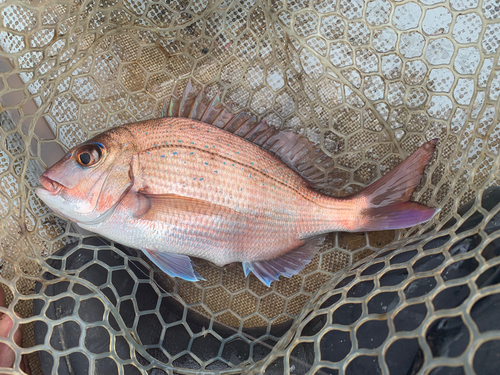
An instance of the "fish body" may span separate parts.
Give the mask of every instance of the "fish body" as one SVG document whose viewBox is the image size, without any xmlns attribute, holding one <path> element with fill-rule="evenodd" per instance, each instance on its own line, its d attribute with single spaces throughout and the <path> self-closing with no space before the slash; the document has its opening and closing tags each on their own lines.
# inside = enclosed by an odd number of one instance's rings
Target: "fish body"
<svg viewBox="0 0 500 375">
<path fill-rule="evenodd" d="M 168 117 L 125 125 L 109 130 L 70 150 L 69 154 L 40 177 L 42 187 L 35 192 L 54 210 L 76 222 L 81 227 L 129 246 L 141 249 L 168 274 L 195 281 L 198 277 L 191 264 L 190 256 L 206 259 L 220 266 L 242 261 L 246 275 L 251 271 L 268 286 L 281 275 L 289 277 L 298 272 L 308 263 L 327 233 L 335 231 L 357 231 L 402 228 L 429 220 L 437 210 L 408 201 L 434 149 L 435 141 L 428 142 L 397 169 L 360 193 L 341 199 L 330 197 L 315 190 L 307 180 L 274 154 L 246 139 L 213 125 L 191 118 Z M 206 117 L 213 104 L 207 106 L 199 117 Z"/>
<path fill-rule="evenodd" d="M 83 228 L 117 240 L 130 246 L 158 251 L 166 251 L 204 258 L 220 266 L 234 262 L 275 258 L 302 239 L 333 231 L 354 229 L 356 225 L 356 201 L 334 199 L 310 189 L 305 180 L 279 160 L 260 148 L 241 138 L 212 126 L 188 119 L 178 118 L 167 118 L 124 126 L 131 139 L 116 140 L 135 150 L 131 166 L 134 180 L 133 187 L 116 208 L 108 221 L 90 225 L 80 222 Z M 141 195 L 148 195 L 153 204 L 162 207 L 153 214 L 139 215 Z M 209 202 L 208 206 L 191 210 L 187 207 L 177 209 L 169 207 L 176 204 L 197 205 L 198 201 Z M 154 197 L 168 195 L 163 202 Z M 113 132 L 102 135 L 114 138 Z"/>
</svg>

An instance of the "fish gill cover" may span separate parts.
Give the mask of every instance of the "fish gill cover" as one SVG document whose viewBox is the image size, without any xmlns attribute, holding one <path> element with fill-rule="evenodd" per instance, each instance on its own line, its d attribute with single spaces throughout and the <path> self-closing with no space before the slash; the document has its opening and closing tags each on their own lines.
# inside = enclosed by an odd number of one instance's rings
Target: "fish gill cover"
<svg viewBox="0 0 500 375">
<path fill-rule="evenodd" d="M 500 121 L 498 116 L 500 15 L 496 1 L 404 2 L 376 1 L 188 1 L 95 0 L 89 1 L 10 1 L 0 3 L 1 90 L 0 167 L 0 283 L 6 291 L 9 308 L 0 308 L 15 324 L 8 337 L 0 340 L 19 354 L 13 372 L 21 367 L 20 354 L 27 354 L 33 374 L 57 372 L 82 373 L 145 373 L 154 369 L 167 372 L 288 373 L 419 373 L 490 373 L 499 366 L 495 356 L 500 345 L 498 321 L 498 193 L 486 189 L 499 183 Z M 310 264 L 297 276 L 275 282 L 269 290 L 252 275 L 245 280 L 241 266 L 222 268 L 194 260 L 204 281 L 193 283 L 164 277 L 138 252 L 85 234 L 44 206 L 34 193 L 40 174 L 70 148 L 114 125 L 160 117 L 164 99 L 169 98 L 176 83 L 181 91 L 190 79 L 195 86 L 205 85 L 208 98 L 219 92 L 235 113 L 244 110 L 276 127 L 302 133 L 331 157 L 338 179 L 328 193 L 338 196 L 354 193 L 384 175 L 429 139 L 439 138 L 434 157 L 413 200 L 442 210 L 431 222 L 405 231 L 331 234 Z M 22 325 L 24 332 L 22 348 L 13 343 L 13 332 Z"/>
</svg>

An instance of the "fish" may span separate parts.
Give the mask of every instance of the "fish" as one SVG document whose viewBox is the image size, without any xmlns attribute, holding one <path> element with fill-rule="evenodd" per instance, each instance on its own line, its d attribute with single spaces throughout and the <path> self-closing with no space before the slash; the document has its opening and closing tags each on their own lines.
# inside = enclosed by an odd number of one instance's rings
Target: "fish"
<svg viewBox="0 0 500 375">
<path fill-rule="evenodd" d="M 251 272 L 268 287 L 281 276 L 292 277 L 303 269 L 322 245 L 327 234 L 338 231 L 358 232 L 406 228 L 428 221 L 440 210 L 410 201 L 434 152 L 437 139 L 428 141 L 394 169 L 361 191 L 345 197 L 333 197 L 320 191 L 339 181 L 332 159 L 305 137 L 290 131 L 282 131 L 244 112 L 232 114 L 216 94 L 211 100 L 205 93 L 204 87 L 196 90 L 190 81 L 181 95 L 172 95 L 163 117 L 114 127 L 74 147 L 59 161 L 41 175 L 36 194 L 51 209 L 85 229 L 130 247 L 141 249 L 165 274 L 191 281 L 202 280 L 190 257 L 202 258 L 220 266 L 241 262 L 246 277 Z"/>
</svg>

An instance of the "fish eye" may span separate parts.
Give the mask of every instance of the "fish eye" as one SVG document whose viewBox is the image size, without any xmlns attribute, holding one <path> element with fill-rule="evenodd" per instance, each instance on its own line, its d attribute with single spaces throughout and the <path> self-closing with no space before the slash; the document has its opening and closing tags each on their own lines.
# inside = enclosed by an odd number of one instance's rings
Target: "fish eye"
<svg viewBox="0 0 500 375">
<path fill-rule="evenodd" d="M 76 155 L 76 160 L 81 166 L 86 167 L 90 167 L 98 163 L 102 157 L 102 153 L 100 145 L 94 144 L 86 144 L 79 148 L 76 152 L 75 157 Z"/>
</svg>

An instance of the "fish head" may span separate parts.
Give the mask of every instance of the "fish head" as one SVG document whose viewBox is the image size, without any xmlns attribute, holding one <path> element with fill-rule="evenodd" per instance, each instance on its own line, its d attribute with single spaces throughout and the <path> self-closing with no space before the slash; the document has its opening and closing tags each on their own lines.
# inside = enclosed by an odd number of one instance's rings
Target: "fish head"
<svg viewBox="0 0 500 375">
<path fill-rule="evenodd" d="M 110 217 L 116 207 L 133 184 L 132 161 L 137 152 L 137 146 L 131 133 L 125 128 L 118 127 L 101 134 L 73 148 L 59 161 L 40 176 L 39 180 L 42 186 L 36 189 L 36 193 L 51 209 L 75 222 L 90 225 L 96 225 Z"/>
</svg>

